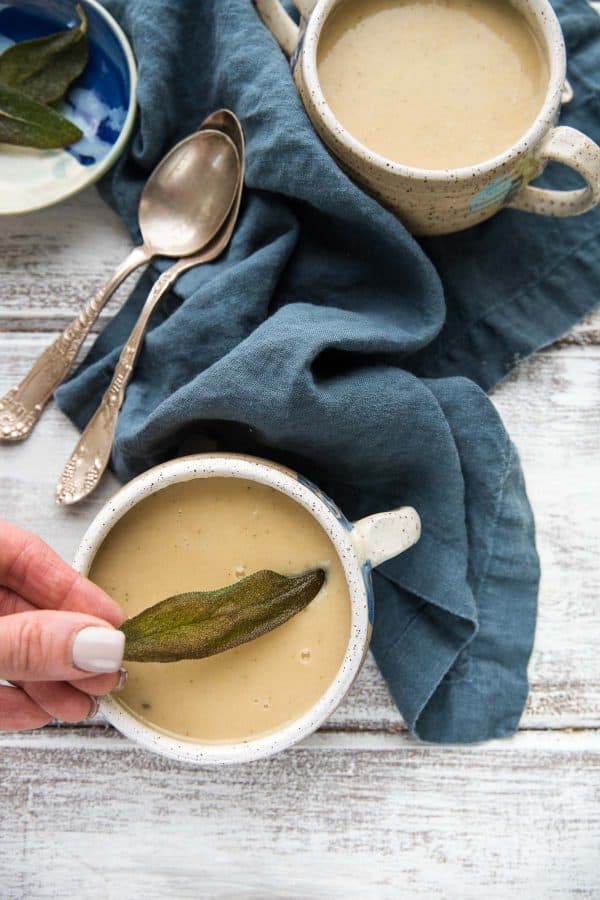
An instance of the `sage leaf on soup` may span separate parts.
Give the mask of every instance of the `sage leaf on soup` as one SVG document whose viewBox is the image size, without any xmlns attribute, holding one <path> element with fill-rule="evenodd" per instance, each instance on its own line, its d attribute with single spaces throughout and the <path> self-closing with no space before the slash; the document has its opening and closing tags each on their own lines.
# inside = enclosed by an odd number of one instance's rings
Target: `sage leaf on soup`
<svg viewBox="0 0 600 900">
<path fill-rule="evenodd" d="M 213 591 L 184 593 L 167 598 L 125 622 L 121 627 L 126 637 L 124 660 L 147 662 L 170 662 L 211 656 L 257 638 L 282 624 L 306 607 L 318 593 L 325 581 L 325 571 L 318 569 L 289 578 L 269 570 L 261 570 L 231 585 Z"/>
<path fill-rule="evenodd" d="M 7 48 L 0 56 L 0 82 L 14 88 L 31 99 L 43 104 L 53 104 L 63 97 L 69 86 L 83 72 L 88 60 L 88 48 L 86 36 L 87 20 L 82 8 L 78 4 L 79 25 L 47 36 L 17 43 Z"/>
<path fill-rule="evenodd" d="M 50 107 L 42 105 L 0 82 L 0 143 L 5 143 L 41 149 L 63 148 L 77 142 L 82 136 L 82 131 Z"/>
</svg>

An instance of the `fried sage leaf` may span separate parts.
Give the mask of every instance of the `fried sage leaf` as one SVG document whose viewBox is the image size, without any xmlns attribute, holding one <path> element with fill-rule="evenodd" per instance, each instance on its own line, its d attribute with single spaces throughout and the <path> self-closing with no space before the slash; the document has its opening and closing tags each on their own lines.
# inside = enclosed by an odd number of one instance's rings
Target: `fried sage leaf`
<svg viewBox="0 0 600 900">
<path fill-rule="evenodd" d="M 318 569 L 297 576 L 287 577 L 269 570 L 261 570 L 234 584 L 214 591 L 185 593 L 167 598 L 125 622 L 121 627 L 126 637 L 124 659 L 146 662 L 168 662 L 205 657 L 219 653 L 256 638 L 277 627 L 302 610 L 317 595 L 325 580 L 325 571 Z"/>
<path fill-rule="evenodd" d="M 81 22 L 78 26 L 40 38 L 19 42 L 6 49 L 0 56 L 0 82 L 12 87 L 39 103 L 46 104 L 54 103 L 63 97 L 69 86 L 81 73 L 87 64 L 88 56 L 88 47 L 86 38 L 87 20 L 82 8 L 78 5 L 77 10 Z"/>
<path fill-rule="evenodd" d="M 17 91 L 0 82 L 0 143 L 5 143 L 42 149 L 49 149 L 66 147 L 78 141 L 82 136 L 81 130 L 52 109 L 34 101 Z"/>
</svg>

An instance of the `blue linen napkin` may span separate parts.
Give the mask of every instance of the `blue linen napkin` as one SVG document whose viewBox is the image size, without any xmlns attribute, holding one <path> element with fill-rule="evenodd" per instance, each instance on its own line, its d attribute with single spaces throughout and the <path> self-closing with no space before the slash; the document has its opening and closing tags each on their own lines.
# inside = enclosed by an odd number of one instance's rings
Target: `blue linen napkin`
<svg viewBox="0 0 600 900">
<path fill-rule="evenodd" d="M 534 633 L 539 575 L 533 521 L 516 452 L 486 392 L 524 355 L 557 338 L 596 302 L 600 265 L 597 249 L 600 210 L 572 220 L 552 220 L 508 210 L 466 233 L 416 242 L 395 218 L 351 182 L 317 139 L 298 97 L 285 59 L 248 0 L 171 0 L 113 0 L 107 4 L 128 31 L 139 66 L 139 125 L 130 150 L 100 188 L 137 240 L 136 208 L 143 181 L 164 153 L 214 109 L 226 105 L 241 117 L 247 141 L 246 193 L 240 221 L 230 247 L 220 260 L 186 273 L 156 313 L 120 417 L 112 461 L 113 470 L 125 481 L 158 461 L 188 452 L 217 449 L 255 453 L 288 463 L 318 483 L 351 518 L 405 504 L 415 505 L 423 520 L 423 537 L 415 547 L 375 572 L 376 615 L 372 649 L 406 723 L 415 735 L 430 741 L 469 742 L 513 733 L 527 697 L 527 666 Z M 569 49 L 569 74 L 576 96 L 561 119 L 600 140 L 600 20 L 584 0 L 556 0 Z M 121 346 L 162 263 L 154 265 L 98 340 L 76 375 L 56 393 L 59 406 L 82 428 L 109 382 Z M 554 186 L 566 186 L 570 176 L 559 170 L 547 173 Z"/>
</svg>

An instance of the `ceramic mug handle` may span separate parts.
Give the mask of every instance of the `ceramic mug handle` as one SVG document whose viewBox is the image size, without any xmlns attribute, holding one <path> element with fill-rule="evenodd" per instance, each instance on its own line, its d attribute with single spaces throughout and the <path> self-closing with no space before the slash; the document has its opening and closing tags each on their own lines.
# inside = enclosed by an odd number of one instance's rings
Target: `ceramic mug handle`
<svg viewBox="0 0 600 900">
<path fill-rule="evenodd" d="M 588 185 L 584 188 L 566 191 L 543 189 L 527 185 L 508 206 L 524 211 L 555 217 L 565 217 L 579 215 L 588 211 L 600 202 L 600 147 L 588 137 L 577 130 L 567 126 L 560 126 L 552 130 L 546 138 L 539 153 L 539 158 L 543 161 L 552 161 L 559 162 L 578 172 Z"/>
<path fill-rule="evenodd" d="M 253 0 L 255 6 L 264 23 L 272 33 L 287 56 L 291 57 L 296 49 L 300 35 L 300 29 L 287 13 L 279 0 Z M 307 20 L 315 5 L 317 0 L 292 0 L 303 18 Z"/>
<path fill-rule="evenodd" d="M 374 567 L 400 554 L 417 542 L 421 533 L 421 524 L 419 515 L 413 507 L 403 507 L 394 510 L 373 515 L 364 518 L 354 523 L 351 535 L 357 555 L 361 563 L 368 562 Z"/>
<path fill-rule="evenodd" d="M 565 79 L 562 93 L 561 94 L 561 105 L 565 105 L 571 102 L 573 98 L 574 94 L 573 89 L 569 81 Z"/>
</svg>

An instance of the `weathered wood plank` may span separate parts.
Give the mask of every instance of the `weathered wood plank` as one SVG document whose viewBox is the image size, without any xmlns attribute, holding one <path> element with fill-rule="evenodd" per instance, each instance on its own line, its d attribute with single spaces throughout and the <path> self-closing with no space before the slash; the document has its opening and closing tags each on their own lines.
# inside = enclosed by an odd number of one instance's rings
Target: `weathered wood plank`
<svg viewBox="0 0 600 900">
<path fill-rule="evenodd" d="M 568 897 L 594 898 L 600 890 L 600 734 L 522 733 L 510 741 L 469 748 L 436 748 L 417 744 L 403 735 L 315 735 L 297 748 L 271 760 L 223 770 L 202 770 L 171 763 L 137 750 L 112 732 L 46 730 L 40 734 L 0 736 L 0 845 L 0 881 L 4 897 L 55 898 L 61 885 L 70 885 L 87 900 L 144 897 L 148 899 L 209 897 L 213 900 L 256 898 L 370 898 L 388 900 L 442 897 L 464 900 L 505 900 L 510 896 L 564 900 Z"/>
<path fill-rule="evenodd" d="M 600 308 L 596 308 L 593 312 L 579 322 L 566 334 L 553 345 L 553 349 L 561 349 L 562 347 L 575 346 L 600 345 Z"/>
<path fill-rule="evenodd" d="M 0 262 L 0 330 L 27 331 L 61 329 L 76 315 L 85 301 L 105 282 L 131 246 L 130 239 L 118 217 L 106 206 L 93 187 L 61 205 L 26 216 L 3 217 L 0 221 L 0 241 L 3 247 Z M 564 339 L 565 343 L 600 344 L 600 311 L 576 326 Z M 121 290 L 102 315 L 94 330 L 102 328 L 114 310 L 118 308 L 129 292 L 134 281 L 135 275 Z"/>
<path fill-rule="evenodd" d="M 33 214 L 0 218 L 0 241 L 2 248 L 0 259 L 0 330 L 60 330 L 66 326 L 91 296 L 101 287 L 128 252 L 131 242 L 120 220 L 101 200 L 95 188 L 92 187 L 62 204 Z M 101 316 L 95 330 L 102 327 L 130 290 L 135 279 L 133 275 Z"/>
<path fill-rule="evenodd" d="M 543 574 L 536 648 L 531 668 L 532 692 L 523 724 L 528 727 L 576 727 L 600 725 L 600 656 L 597 649 L 600 572 L 597 562 L 600 527 L 600 455 L 597 448 L 600 431 L 600 351 L 592 347 L 548 351 L 523 365 L 517 374 L 504 383 L 493 398 L 521 452 L 533 505 L 536 512 Z M 0 445 L 0 514 L 44 536 L 66 559 L 70 559 L 83 531 L 106 498 L 119 486 L 110 474 L 91 499 L 72 508 L 58 509 L 53 500 L 53 486 L 78 433 L 56 408 L 49 409 L 31 439 L 20 445 Z M 326 726 L 333 729 L 401 730 L 401 720 L 374 663 L 370 659 L 348 698 Z M 51 336 L 13 334 L 0 335 L 0 391 L 7 389 Z"/>
<path fill-rule="evenodd" d="M 531 674 L 532 687 L 525 720 L 528 724 L 543 725 L 549 714 L 568 726 L 572 710 L 579 708 L 578 725 L 600 724 L 600 671 L 595 675 L 594 645 L 598 637 L 598 597 L 600 593 L 600 569 L 597 562 L 600 543 L 600 353 L 592 347 L 578 349 L 574 346 L 540 354 L 525 363 L 495 392 L 493 399 L 520 452 L 532 505 L 535 512 L 542 569 L 539 618 Z M 552 671 L 551 680 L 543 675 Z"/>
</svg>

